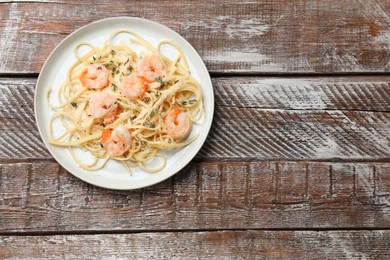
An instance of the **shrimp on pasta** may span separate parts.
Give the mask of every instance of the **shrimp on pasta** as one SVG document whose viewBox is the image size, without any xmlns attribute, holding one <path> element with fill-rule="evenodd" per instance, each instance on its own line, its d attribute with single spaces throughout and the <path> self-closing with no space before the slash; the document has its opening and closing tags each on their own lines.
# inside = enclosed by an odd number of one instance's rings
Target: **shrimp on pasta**
<svg viewBox="0 0 390 260">
<path fill-rule="evenodd" d="M 80 81 L 81 81 L 83 85 L 90 89 L 101 89 L 107 86 L 109 82 L 108 79 L 109 75 L 109 71 L 103 66 L 99 64 L 94 64 L 90 65 L 85 69 L 80 77 Z"/>
<path fill-rule="evenodd" d="M 103 118 L 105 124 L 109 124 L 112 123 L 115 119 L 116 114 L 118 110 L 117 100 L 113 96 L 106 92 L 98 92 L 94 94 L 90 97 L 89 103 L 89 107 L 91 115 L 94 118 Z"/>
<path fill-rule="evenodd" d="M 197 134 L 191 134 L 192 124 L 199 124 L 203 115 L 203 105 L 201 88 L 195 78 L 191 76 L 186 58 L 181 49 L 171 40 L 161 40 L 154 46 L 134 32 L 126 30 L 120 30 L 113 33 L 101 48 L 88 43 L 81 43 L 75 47 L 75 55 L 77 59 L 68 72 L 64 83 L 58 87 L 57 94 L 59 105 L 51 105 L 49 101 L 50 90 L 45 98 L 54 112 L 50 120 L 50 127 L 49 131 L 51 144 L 68 148 L 72 156 L 81 168 L 89 170 L 98 170 L 103 168 L 108 161 L 120 161 L 131 173 L 130 167 L 140 167 L 143 171 L 154 172 L 161 170 L 166 164 L 166 158 L 163 151 L 175 149 L 188 145 L 197 138 Z M 93 163 L 83 163 L 73 150 L 79 148 L 92 154 L 96 159 Z M 177 49 L 177 57 L 168 57 L 162 54 L 160 50 L 163 45 L 170 45 Z M 156 157 L 163 158 L 161 165 L 155 168 L 149 168 L 146 164 Z M 119 34 L 128 34 L 129 42 L 121 42 L 114 45 L 114 38 Z M 83 46 L 88 46 L 91 50 L 82 56 L 77 56 L 77 50 Z M 59 121 L 65 130 L 54 135 L 58 130 L 53 127 L 53 121 Z M 140 50 L 131 49 L 132 44 L 138 45 Z"/>
</svg>

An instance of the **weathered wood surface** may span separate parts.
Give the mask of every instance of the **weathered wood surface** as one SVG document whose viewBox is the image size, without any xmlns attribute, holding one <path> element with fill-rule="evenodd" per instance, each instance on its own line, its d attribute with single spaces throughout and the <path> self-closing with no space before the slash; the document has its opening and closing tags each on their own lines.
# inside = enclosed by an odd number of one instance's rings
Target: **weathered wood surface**
<svg viewBox="0 0 390 260">
<path fill-rule="evenodd" d="M 204 146 L 195 159 L 200 160 L 319 160 L 368 160 L 385 161 L 390 159 L 390 145 L 388 133 L 390 132 L 390 84 L 387 77 L 315 78 L 290 78 L 266 79 L 255 77 L 242 78 L 213 78 L 216 101 L 215 117 L 210 134 Z M 2 79 L 0 83 L 0 128 L 0 159 L 46 159 L 50 157 L 41 140 L 35 123 L 33 109 L 34 79 Z"/>
<path fill-rule="evenodd" d="M 353 228 L 390 228 L 390 165 L 379 163 L 342 163 L 306 162 L 192 163 L 174 177 L 159 184 L 141 190 L 127 191 L 113 191 L 94 187 L 79 180 L 63 170 L 58 163 L 45 162 L 2 164 L 0 175 L 0 234 L 14 234 L 26 232 L 82 232 L 118 230 L 127 231 L 166 230 L 246 229 Z"/>
<path fill-rule="evenodd" d="M 336 259 L 390 259 L 390 231 L 323 231 L 319 232 L 311 231 L 260 231 L 250 230 L 245 231 L 178 232 L 123 234 L 85 235 L 28 236 L 22 237 L 18 236 L 12 237 L 0 236 L 0 257 L 8 259 L 23 259 L 27 258 L 40 259 L 96 259 L 96 255 L 101 259 L 222 259 Z"/>
<path fill-rule="evenodd" d="M 276 73 L 330 73 L 389 72 L 390 48 L 389 34 L 390 16 L 390 2 L 377 0 L 341 1 L 328 0 L 322 1 L 290 0 L 234 1 L 229 2 L 213 1 L 153 1 L 126 1 L 122 0 L 104 1 L 73 1 L 32 1 L 4 1 L 0 5 L 0 56 L 3 60 L 0 64 L 0 73 L 35 73 L 39 72 L 47 56 L 60 41 L 73 31 L 93 21 L 114 16 L 127 16 L 142 17 L 162 23 L 184 36 L 199 52 L 211 72 Z"/>
<path fill-rule="evenodd" d="M 313 1 L 264 0 L 239 2 L 203 1 L 97 1 L 0 1 L 0 102 L 0 259 L 117 258 L 185 258 L 216 259 L 225 258 L 352 259 L 390 259 L 390 81 L 385 73 L 390 71 L 390 2 L 377 0 Z M 142 17 L 159 22 L 180 33 L 197 49 L 212 75 L 216 101 L 215 117 L 210 135 L 194 161 L 174 177 L 148 188 L 132 191 L 111 191 L 89 185 L 70 175 L 49 155 L 38 134 L 33 113 L 33 99 L 35 79 L 48 55 L 59 42 L 73 31 L 93 21 L 114 16 L 129 16 Z M 29 75 L 34 78 L 16 78 Z"/>
</svg>

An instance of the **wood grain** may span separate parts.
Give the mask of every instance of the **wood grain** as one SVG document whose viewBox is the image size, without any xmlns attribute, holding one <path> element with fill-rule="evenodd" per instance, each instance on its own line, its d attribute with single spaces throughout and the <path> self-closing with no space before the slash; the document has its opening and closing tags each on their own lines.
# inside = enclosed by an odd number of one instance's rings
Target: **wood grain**
<svg viewBox="0 0 390 260">
<path fill-rule="evenodd" d="M 380 76 L 328 77 L 284 77 L 219 77 L 212 80 L 215 93 L 216 105 L 222 107 L 236 107 L 273 109 L 294 110 L 346 110 L 359 111 L 390 112 L 390 84 L 388 77 Z"/>
<path fill-rule="evenodd" d="M 329 78 L 267 79 L 252 77 L 250 78 L 215 78 L 213 82 L 215 91 L 216 105 L 214 120 L 210 134 L 204 146 L 197 156 L 197 160 L 327 160 L 374 160 L 385 161 L 390 159 L 390 145 L 388 135 L 390 128 L 390 87 L 386 77 Z M 46 159 L 50 157 L 41 140 L 34 121 L 33 98 L 35 79 L 1 79 L 0 84 L 0 128 L 4 130 L 0 132 L 0 159 Z"/>
<path fill-rule="evenodd" d="M 354 228 L 388 228 L 390 224 L 390 174 L 389 164 L 373 163 L 280 162 L 269 161 L 265 162 L 233 163 L 192 163 L 174 177 L 154 186 L 140 190 L 126 191 L 115 191 L 102 189 L 85 183 L 70 175 L 57 164 L 58 163 L 45 162 L 2 164 L 0 175 L 0 234 L 19 234 L 25 232 L 65 232 L 163 230 L 251 229 Z"/>
<path fill-rule="evenodd" d="M 264 259 L 390 259 L 390 136 L 390 82 L 386 74 L 390 69 L 390 2 L 377 0 L 317 1 L 296 0 L 224 1 L 131 1 L 119 0 L 105 1 L 18 0 L 0 2 L 0 190 L 0 259 L 139 259 Z M 35 124 L 33 98 L 36 80 L 36 76 L 49 54 L 60 41 L 75 30 L 93 21 L 114 16 L 142 17 L 159 22 L 180 33 L 197 49 L 212 76 L 216 107 L 213 125 L 206 143 L 193 161 L 175 176 L 157 185 L 135 191 L 115 191 L 98 188 L 81 181 L 67 172 L 53 160 L 41 140 Z"/>
<path fill-rule="evenodd" d="M 170 232 L 160 233 L 118 234 L 90 235 L 72 235 L 9 237 L 0 237 L 0 254 L 3 259 L 13 259 L 95 259 L 97 255 L 102 259 L 222 259 L 352 259 L 388 259 L 390 255 L 390 231 L 324 231 L 320 232 L 306 231 L 251 231 L 223 231 L 174 233 Z"/>
<path fill-rule="evenodd" d="M 375 0 L 365 1 L 306 1 L 270 0 L 240 2 L 200 1 L 157 1 L 152 4 L 148 1 L 140 1 L 135 2 L 121 0 L 89 2 L 91 1 L 74 1 L 37 1 L 33 4 L 28 2 L 10 1 L 0 4 L 0 31 L 2 36 L 0 40 L 0 55 L 2 59 L 0 66 L 0 73 L 38 73 L 49 54 L 60 41 L 73 31 L 93 21 L 109 17 L 118 16 L 144 17 L 163 24 L 176 31 L 186 38 L 198 51 L 211 72 L 264 73 L 327 73 L 386 72 L 390 70 L 389 62 L 390 54 L 389 31 L 390 19 L 388 14 L 390 10 L 390 2 Z M 172 10 L 175 14 L 173 19 Z"/>
</svg>

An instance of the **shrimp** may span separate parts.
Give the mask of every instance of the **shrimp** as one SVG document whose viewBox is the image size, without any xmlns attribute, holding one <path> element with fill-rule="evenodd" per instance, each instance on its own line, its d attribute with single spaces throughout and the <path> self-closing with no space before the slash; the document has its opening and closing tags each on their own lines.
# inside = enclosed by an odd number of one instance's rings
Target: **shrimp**
<svg viewBox="0 0 390 260">
<path fill-rule="evenodd" d="M 146 91 L 148 87 L 148 86 L 147 82 L 145 78 L 135 73 L 132 74 L 123 78 L 121 83 L 119 86 L 119 88 L 123 95 L 131 99 L 134 99 L 142 96 Z"/>
<path fill-rule="evenodd" d="M 118 126 L 113 130 L 107 128 L 102 131 L 102 143 L 107 152 L 110 156 L 119 156 L 123 154 L 131 147 L 132 141 L 132 137 L 129 131 L 123 126 Z"/>
<path fill-rule="evenodd" d="M 80 80 L 83 85 L 90 89 L 101 89 L 107 86 L 109 83 L 108 76 L 109 78 L 109 71 L 107 68 L 100 64 L 90 64 L 83 72 L 80 77 Z"/>
<path fill-rule="evenodd" d="M 164 119 L 164 123 L 167 130 L 168 135 L 172 137 L 174 139 L 178 141 L 186 137 L 190 131 L 192 124 L 192 122 L 189 117 L 187 113 L 178 108 L 173 108 Z"/>
<path fill-rule="evenodd" d="M 147 55 L 138 63 L 137 68 L 138 71 L 140 75 L 144 76 L 149 82 L 153 82 L 156 78 L 165 76 L 166 74 L 165 64 L 163 62 L 158 55 Z"/>
<path fill-rule="evenodd" d="M 89 102 L 89 109 L 91 114 L 93 118 L 104 118 L 104 124 L 109 124 L 115 121 L 115 118 L 118 110 L 118 106 L 116 102 L 116 99 L 108 93 L 104 92 L 99 92 L 92 95 Z"/>
</svg>

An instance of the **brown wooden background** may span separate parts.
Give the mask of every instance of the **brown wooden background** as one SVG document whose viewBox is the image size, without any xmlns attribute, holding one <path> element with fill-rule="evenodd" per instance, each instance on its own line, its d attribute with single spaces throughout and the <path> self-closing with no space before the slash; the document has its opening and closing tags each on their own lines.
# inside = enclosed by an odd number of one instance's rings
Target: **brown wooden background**
<svg viewBox="0 0 390 260">
<path fill-rule="evenodd" d="M 390 259 L 390 1 L 370 0 L 299 0 L 230 1 L 78 1 L 50 0 L 46 1 L 0 1 L 0 258 L 8 259 L 27 258 L 39 259 L 150 258 L 157 259 L 184 258 L 215 259 L 224 258 L 261 259 L 265 258 L 324 259 Z M 61 40 L 76 29 L 93 21 L 114 16 L 130 16 L 143 17 L 163 24 L 178 32 L 192 44 L 205 62 L 212 77 L 216 101 L 215 117 L 209 137 L 196 158 L 183 170 L 169 180 L 148 188 L 132 191 L 115 191 L 98 188 L 78 180 L 59 166 L 47 151 L 36 128 L 33 110 L 33 98 L 36 79 L 47 56 Z"/>
</svg>

